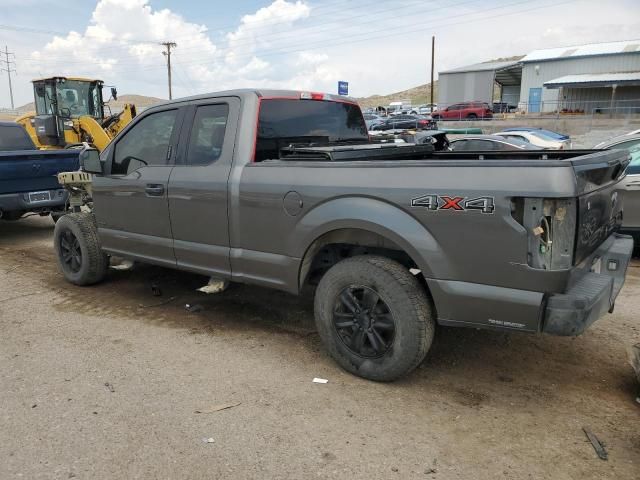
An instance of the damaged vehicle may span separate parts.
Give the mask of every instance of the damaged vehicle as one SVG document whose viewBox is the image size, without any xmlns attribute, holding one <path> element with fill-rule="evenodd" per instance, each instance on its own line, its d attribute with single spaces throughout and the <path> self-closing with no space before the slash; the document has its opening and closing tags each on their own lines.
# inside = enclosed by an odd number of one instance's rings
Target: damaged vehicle
<svg viewBox="0 0 640 480">
<path fill-rule="evenodd" d="M 623 215 L 618 193 L 630 156 L 624 151 L 437 151 L 432 143 L 372 143 L 356 100 L 322 93 L 247 89 L 190 97 L 151 107 L 138 116 L 101 154 L 88 148 L 80 154 L 84 171 L 60 175 L 72 195 L 71 204 L 76 212 L 63 216 L 55 227 L 54 244 L 61 270 L 68 281 L 78 285 L 96 284 L 106 277 L 109 255 L 202 274 L 224 281 L 253 284 L 299 294 L 305 285 L 315 286 L 314 308 L 317 329 L 328 352 L 345 370 L 371 380 L 390 381 L 407 374 L 422 362 L 432 343 L 436 324 L 442 325 L 576 336 L 612 308 L 623 284 L 632 248 L 632 239 L 617 233 Z M 93 211 L 79 211 L 91 199 Z"/>
</svg>

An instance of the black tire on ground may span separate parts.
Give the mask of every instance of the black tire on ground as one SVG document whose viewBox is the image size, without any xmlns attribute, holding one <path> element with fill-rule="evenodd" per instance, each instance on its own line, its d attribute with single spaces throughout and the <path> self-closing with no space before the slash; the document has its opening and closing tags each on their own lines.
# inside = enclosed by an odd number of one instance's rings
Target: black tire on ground
<svg viewBox="0 0 640 480">
<path fill-rule="evenodd" d="M 54 233 L 54 245 L 60 269 L 69 282 L 81 286 L 94 284 L 103 280 L 106 275 L 108 267 L 108 256 L 102 252 L 97 232 L 96 224 L 91 213 L 85 212 L 72 213 L 61 216 L 55 226 Z"/>
<path fill-rule="evenodd" d="M 466 118 L 470 120 L 474 120 L 477 119 L 477 115 L 474 113 L 469 113 Z"/>
<path fill-rule="evenodd" d="M 433 309 L 424 289 L 407 268 L 388 258 L 366 255 L 346 259 L 333 266 L 321 279 L 315 294 L 315 320 L 319 334 L 329 353 L 342 368 L 356 375 L 375 381 L 393 381 L 409 373 L 421 363 L 430 347 L 433 339 L 435 326 Z"/>
</svg>

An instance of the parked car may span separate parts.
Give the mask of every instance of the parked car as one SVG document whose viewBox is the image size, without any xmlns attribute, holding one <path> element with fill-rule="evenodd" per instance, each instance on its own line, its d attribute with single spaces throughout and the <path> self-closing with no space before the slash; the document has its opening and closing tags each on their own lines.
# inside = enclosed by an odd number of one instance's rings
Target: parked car
<svg viewBox="0 0 640 480">
<path fill-rule="evenodd" d="M 372 131 L 401 129 L 408 129 L 433 130 L 437 129 L 437 123 L 429 116 L 425 116 L 402 114 L 404 115 L 396 115 L 388 118 L 378 123 L 373 124 L 370 129 Z"/>
<path fill-rule="evenodd" d="M 416 112 L 415 113 L 422 115 L 430 115 L 437 110 L 437 104 L 423 104 L 418 107 Z"/>
<path fill-rule="evenodd" d="M 499 151 L 522 150 L 538 150 L 541 148 L 535 146 L 530 143 L 515 139 L 509 139 L 491 135 L 469 135 L 467 136 L 450 140 L 450 148 L 454 151 Z"/>
<path fill-rule="evenodd" d="M 560 140 L 546 134 L 539 130 L 512 130 L 508 131 L 497 132 L 492 135 L 503 137 L 507 139 L 512 139 L 526 142 L 543 149 L 558 150 L 565 150 L 571 148 L 572 144 L 570 139 Z"/>
<path fill-rule="evenodd" d="M 493 117 L 493 113 L 487 102 L 464 102 L 451 105 L 441 110 L 439 109 L 435 111 L 432 115 L 435 120 L 464 120 L 489 119 Z"/>
<path fill-rule="evenodd" d="M 602 148 L 629 149 L 638 145 L 640 145 L 640 130 L 639 133 L 631 132 L 630 133 L 614 137 L 606 141 L 600 143 L 594 146 L 594 148 Z"/>
<path fill-rule="evenodd" d="M 378 115 L 371 113 L 364 113 L 363 116 L 368 130 L 371 130 L 371 127 L 376 124 L 383 122 L 385 119 L 382 117 Z"/>
<path fill-rule="evenodd" d="M 640 249 L 640 143 L 628 149 L 631 156 L 631 161 L 626 170 L 626 176 L 623 182 L 622 199 L 624 207 L 624 215 L 622 225 L 620 229 L 621 233 L 629 234 L 634 238 L 636 249 Z"/>
<path fill-rule="evenodd" d="M 62 150 L 37 150 L 33 142 L 24 128 L 15 122 L 0 122 L 0 218 L 4 220 L 16 220 L 28 213 L 37 213 L 43 216 L 51 214 L 55 222 L 64 212 L 68 194 L 56 181 L 56 173 L 78 169 L 79 150 L 68 149 Z"/>
<path fill-rule="evenodd" d="M 576 336 L 612 308 L 625 280 L 633 239 L 614 233 L 622 216 L 622 205 L 614 200 L 629 155 L 621 151 L 559 152 L 513 151 L 489 161 L 473 158 L 474 152 L 436 152 L 431 144 L 371 144 L 356 99 L 309 92 L 247 89 L 191 97 L 153 106 L 136 117 L 102 152 L 83 150 L 82 165 L 92 175 L 93 210 L 64 215 L 57 223 L 53 240 L 57 261 L 67 281 L 79 285 L 95 284 L 106 278 L 109 255 L 194 272 L 224 280 L 264 286 L 299 294 L 306 285 L 315 285 L 314 311 L 318 333 L 330 355 L 347 371 L 372 380 L 389 381 L 408 373 L 422 362 L 432 342 L 436 324 Z"/>
<path fill-rule="evenodd" d="M 527 127 L 511 127 L 513 128 L 508 128 L 501 130 L 504 132 L 524 131 L 535 132 L 539 132 L 542 134 L 557 140 L 567 140 L 571 137 L 568 135 L 541 128 Z"/>
<path fill-rule="evenodd" d="M 599 143 L 595 148 L 600 148 L 622 150 L 629 151 L 632 159 L 626 171 L 627 175 L 623 183 L 623 199 L 625 210 L 621 231 L 634 237 L 636 249 L 640 249 L 640 131 L 634 131 L 626 134 L 615 137 L 607 141 Z"/>
<path fill-rule="evenodd" d="M 508 104 L 507 102 L 493 102 L 491 106 L 493 113 L 511 113 L 517 110 L 517 105 Z"/>
</svg>

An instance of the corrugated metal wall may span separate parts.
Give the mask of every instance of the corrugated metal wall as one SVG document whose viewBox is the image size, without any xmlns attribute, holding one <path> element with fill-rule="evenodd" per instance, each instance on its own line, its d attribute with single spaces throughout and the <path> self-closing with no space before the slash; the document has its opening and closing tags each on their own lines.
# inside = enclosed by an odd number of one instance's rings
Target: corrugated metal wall
<svg viewBox="0 0 640 480">
<path fill-rule="evenodd" d="M 517 106 L 520 100 L 520 86 L 502 86 L 502 101 L 507 103 L 511 105 L 515 105 Z"/>
<path fill-rule="evenodd" d="M 605 55 L 593 57 L 570 58 L 547 61 L 525 63 L 523 67 L 520 99 L 523 103 L 528 101 L 530 89 L 543 87 L 543 83 L 566 75 L 579 74 L 640 71 L 640 53 Z M 557 110 L 559 90 L 543 88 L 542 94 L 542 111 L 548 111 Z M 607 89 L 610 97 L 611 89 Z M 601 95 L 595 91 L 593 95 Z M 599 97 L 594 98 L 597 102 Z M 539 67 L 537 72 L 535 66 Z"/>
<path fill-rule="evenodd" d="M 562 99 L 561 108 L 573 110 L 580 109 L 587 113 L 595 113 L 593 112 L 605 113 L 610 111 L 611 105 L 612 87 L 596 87 L 594 88 L 564 88 L 562 92 Z M 629 113 L 640 113 L 640 87 L 634 86 L 619 86 L 616 90 L 615 98 L 613 106 L 615 112 L 622 113 L 629 110 Z"/>
<path fill-rule="evenodd" d="M 438 107 L 443 108 L 454 103 L 465 101 L 483 101 L 491 104 L 493 99 L 493 93 L 494 71 L 480 71 L 478 72 L 446 73 L 439 74 L 438 83 Z"/>
</svg>

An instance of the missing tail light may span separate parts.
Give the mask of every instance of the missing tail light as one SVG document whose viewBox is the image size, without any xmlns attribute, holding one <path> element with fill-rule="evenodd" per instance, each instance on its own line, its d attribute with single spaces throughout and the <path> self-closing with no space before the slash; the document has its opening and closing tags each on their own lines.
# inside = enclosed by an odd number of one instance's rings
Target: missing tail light
<svg viewBox="0 0 640 480">
<path fill-rule="evenodd" d="M 511 213 L 513 218 L 527 230 L 527 264 L 534 268 L 549 270 L 565 269 L 572 267 L 574 256 L 574 247 L 576 231 L 577 204 L 575 199 L 513 198 L 511 204 Z"/>
</svg>

